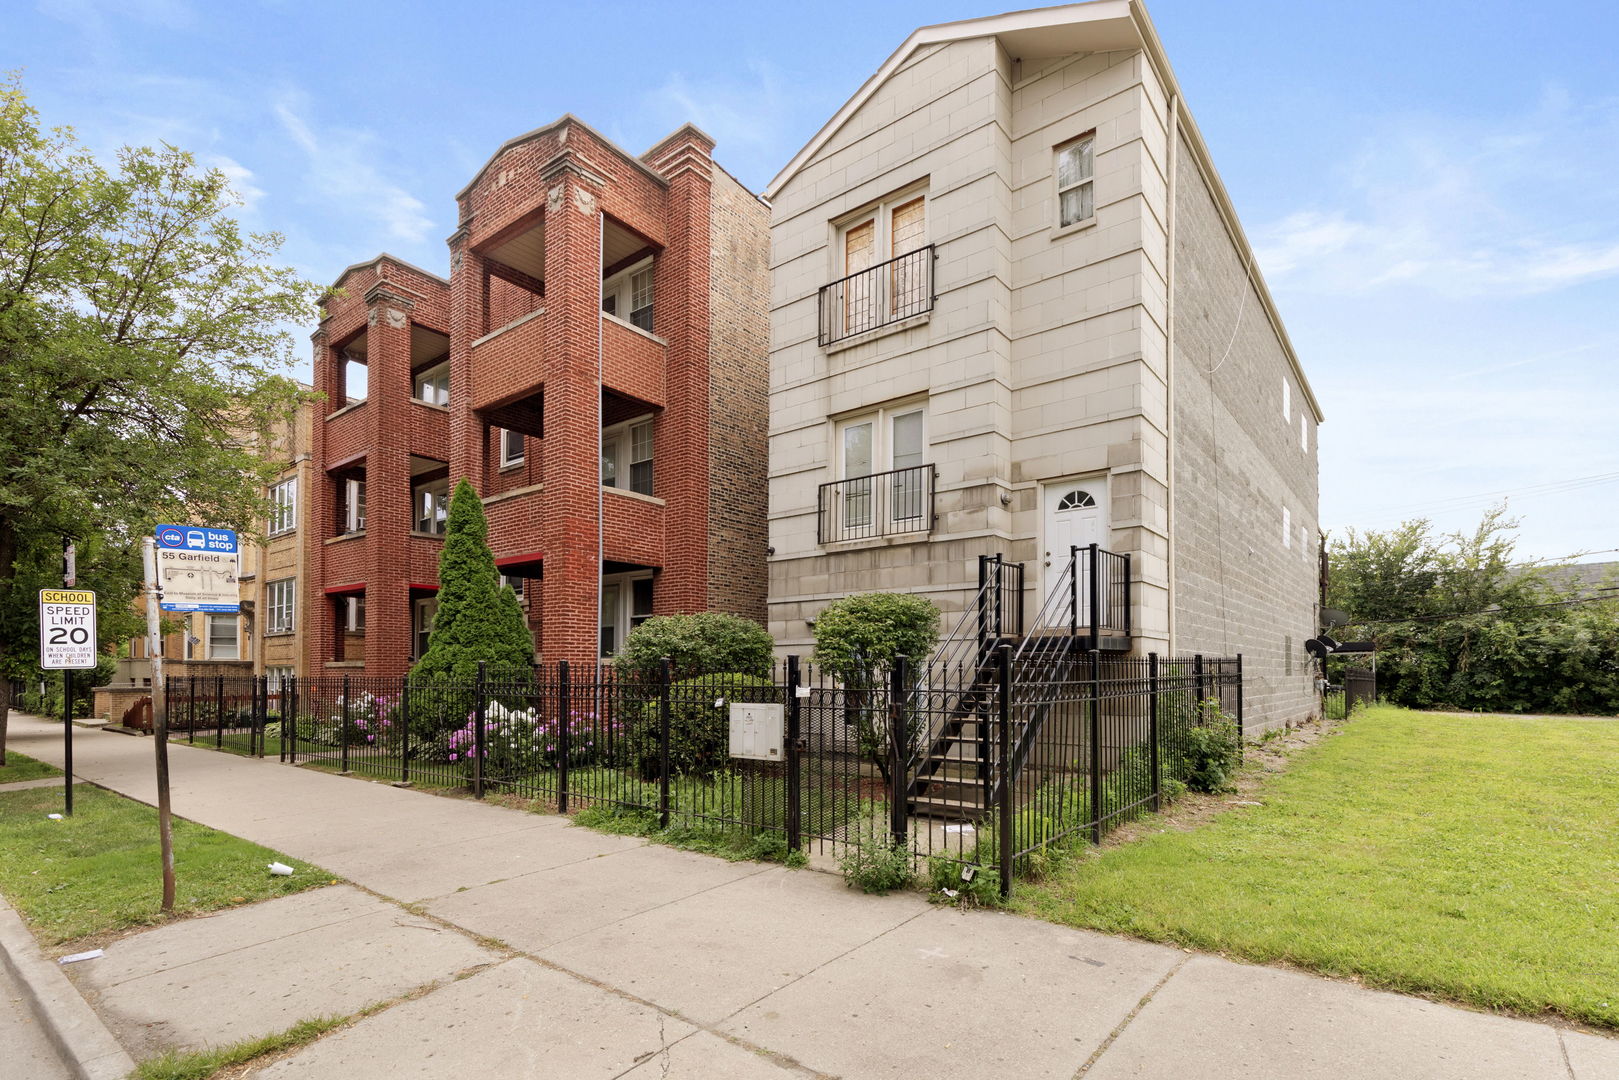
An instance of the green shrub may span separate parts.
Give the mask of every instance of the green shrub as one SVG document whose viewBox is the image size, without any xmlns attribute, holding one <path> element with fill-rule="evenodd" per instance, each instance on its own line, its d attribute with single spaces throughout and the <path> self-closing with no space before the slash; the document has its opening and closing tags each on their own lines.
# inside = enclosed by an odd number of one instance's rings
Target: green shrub
<svg viewBox="0 0 1619 1080">
<path fill-rule="evenodd" d="M 757 703 L 783 703 L 782 689 L 750 673 L 732 672 L 689 678 L 670 685 L 669 728 L 669 775 L 713 778 L 730 767 L 729 746 L 729 704 L 733 701 Z M 640 717 L 624 735 L 624 744 L 634 769 L 643 780 L 652 780 L 660 774 L 660 703 L 655 697 L 640 704 Z"/>
<path fill-rule="evenodd" d="M 910 885 L 914 878 L 911 854 L 907 846 L 894 844 L 893 839 L 888 833 L 868 823 L 860 832 L 857 842 L 838 861 L 847 885 L 869 894 L 881 894 Z"/>
<path fill-rule="evenodd" d="M 884 674 L 901 655 L 916 664 L 923 664 L 930 658 L 939 634 L 940 612 L 930 600 L 910 594 L 875 593 L 850 596 L 830 603 L 815 617 L 814 663 L 846 682 Z"/>
<path fill-rule="evenodd" d="M 1203 793 L 1219 793 L 1234 790 L 1232 779 L 1240 765 L 1241 748 L 1236 724 L 1219 711 L 1217 704 L 1213 703 L 1212 714 L 1219 719 L 1187 729 L 1180 737 L 1181 774 L 1188 789 Z"/>
<path fill-rule="evenodd" d="M 999 906 L 1002 902 L 998 869 L 991 866 L 969 864 L 941 856 L 932 856 L 928 862 L 928 874 L 930 889 L 930 900 L 965 908 Z M 970 880 L 965 880 L 963 876 L 967 869 L 973 870 Z"/>
<path fill-rule="evenodd" d="M 631 630 L 613 665 L 621 677 L 651 683 L 661 678 L 661 661 L 666 656 L 672 661 L 672 679 L 681 680 L 705 674 L 736 672 L 768 679 L 773 663 L 773 640 L 763 628 L 749 620 L 720 612 L 652 617 Z"/>
</svg>

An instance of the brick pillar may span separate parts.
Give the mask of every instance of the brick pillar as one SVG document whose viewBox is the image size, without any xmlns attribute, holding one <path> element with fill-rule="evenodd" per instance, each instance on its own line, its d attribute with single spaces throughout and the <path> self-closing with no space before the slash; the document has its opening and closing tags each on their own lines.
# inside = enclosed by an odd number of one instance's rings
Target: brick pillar
<svg viewBox="0 0 1619 1080">
<path fill-rule="evenodd" d="M 315 403 L 311 434 L 311 467 L 303 472 L 306 481 L 299 495 L 306 501 L 307 509 L 299 542 L 305 551 L 306 561 L 295 618 L 304 629 L 304 654 L 301 661 L 303 675 L 316 675 L 323 672 L 325 662 L 333 656 L 336 641 L 324 591 L 326 539 L 331 536 L 336 513 L 334 491 L 323 464 L 327 461 L 324 416 L 341 407 L 342 397 L 338 376 L 336 352 L 330 346 L 325 328 L 312 334 L 313 348 L 314 387 L 325 396 L 325 400 Z"/>
<path fill-rule="evenodd" d="M 546 660 L 592 663 L 597 659 L 600 568 L 600 462 L 601 390 L 599 377 L 601 249 L 601 223 L 596 186 L 570 168 L 562 168 L 549 177 L 545 222 L 545 275 L 548 309 L 555 321 L 556 335 L 545 361 L 544 437 L 542 441 L 547 513 L 541 524 L 545 574 L 540 584 Z"/>
<path fill-rule="evenodd" d="M 689 125 L 677 132 L 648 155 L 650 164 L 668 178 L 666 247 L 659 260 L 654 285 L 654 331 L 668 341 L 667 402 L 655 432 L 655 481 L 658 494 L 667 501 L 664 566 L 657 583 L 656 610 L 662 613 L 705 611 L 708 603 L 709 495 L 709 408 L 711 141 Z"/>
<path fill-rule="evenodd" d="M 411 299 L 389 289 L 385 280 L 366 293 L 368 312 L 367 349 L 368 381 L 367 404 L 368 450 L 366 464 L 366 532 L 367 536 L 365 670 L 368 675 L 397 676 L 408 669 L 411 639 L 409 534 L 412 526 L 409 443 L 399 430 L 400 418 L 408 415 L 411 386 Z"/>
<path fill-rule="evenodd" d="M 451 262 L 450 314 L 451 362 L 450 479 L 452 491 L 461 478 L 469 479 L 480 494 L 488 493 L 487 460 L 483 422 L 467 405 L 472 399 L 475 378 L 470 359 L 470 344 L 487 332 L 487 300 L 485 259 L 467 247 L 467 234 L 464 228 L 450 238 Z"/>
</svg>

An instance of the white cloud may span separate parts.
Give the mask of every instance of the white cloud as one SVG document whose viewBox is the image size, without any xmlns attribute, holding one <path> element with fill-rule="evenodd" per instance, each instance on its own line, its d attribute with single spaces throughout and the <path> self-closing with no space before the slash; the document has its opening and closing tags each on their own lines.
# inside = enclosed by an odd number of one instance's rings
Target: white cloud
<svg viewBox="0 0 1619 1080">
<path fill-rule="evenodd" d="M 695 77 L 682 72 L 671 73 L 662 85 L 645 96 L 642 112 L 662 127 L 652 138 L 659 137 L 683 123 L 691 122 L 716 139 L 715 157 L 748 185 L 760 189 L 797 147 L 784 142 L 785 135 L 804 126 L 793 121 L 797 113 L 818 104 L 808 95 L 793 96 L 786 87 L 775 66 L 756 58 L 723 75 Z"/>
<path fill-rule="evenodd" d="M 1342 169 L 1342 186 L 1329 201 L 1293 212 L 1255 233 L 1258 259 L 1267 276 L 1291 288 L 1310 292 L 1362 294 L 1391 287 L 1425 290 L 1450 297 L 1521 295 L 1547 292 L 1619 274 L 1619 203 L 1605 179 L 1619 170 L 1619 103 L 1604 101 L 1581 107 L 1555 90 L 1520 118 L 1496 118 L 1494 127 L 1471 125 L 1452 117 L 1387 123 L 1360 143 Z"/>
<path fill-rule="evenodd" d="M 303 103 L 300 96 L 292 95 L 275 104 L 274 111 L 288 137 L 307 155 L 309 167 L 306 174 L 319 196 L 342 204 L 351 212 L 377 221 L 392 238 L 411 244 L 422 242 L 435 225 L 421 200 L 387 179 L 372 158 L 378 143 L 374 136 L 366 132 L 343 129 L 318 134 L 300 113 Z"/>
<path fill-rule="evenodd" d="M 241 201 L 243 210 L 250 212 L 256 207 L 260 199 L 266 194 L 264 190 L 256 185 L 254 172 L 228 156 L 220 155 L 208 155 L 201 161 L 206 166 L 217 169 L 225 175 L 234 191 Z"/>
</svg>

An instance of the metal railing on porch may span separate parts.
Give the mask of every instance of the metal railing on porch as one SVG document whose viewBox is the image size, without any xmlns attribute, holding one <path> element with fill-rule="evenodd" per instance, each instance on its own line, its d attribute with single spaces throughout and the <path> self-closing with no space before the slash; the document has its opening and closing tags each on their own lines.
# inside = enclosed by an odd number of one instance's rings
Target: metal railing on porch
<svg viewBox="0 0 1619 1080">
<path fill-rule="evenodd" d="M 818 489 L 818 543 L 825 544 L 931 531 L 934 523 L 935 466 L 926 464 L 821 484 Z"/>
<path fill-rule="evenodd" d="M 824 285 L 818 290 L 819 344 L 824 346 L 932 311 L 935 302 L 934 279 L 935 247 L 930 244 Z"/>
</svg>

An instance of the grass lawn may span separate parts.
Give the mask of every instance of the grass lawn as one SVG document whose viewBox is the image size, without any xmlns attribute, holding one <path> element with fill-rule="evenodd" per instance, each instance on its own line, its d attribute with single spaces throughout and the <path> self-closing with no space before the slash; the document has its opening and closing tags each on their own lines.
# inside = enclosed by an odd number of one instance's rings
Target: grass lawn
<svg viewBox="0 0 1619 1080">
<path fill-rule="evenodd" d="M 6 766 L 0 767 L 0 784 L 4 784 L 32 779 L 62 775 L 61 770 L 48 764 L 8 750 Z"/>
<path fill-rule="evenodd" d="M 1532 1014 L 1551 1010 L 1595 1025 L 1619 1027 L 1619 720 L 1450 716 L 1379 707 L 1362 712 L 1337 734 L 1306 750 L 1253 796 L 1263 806 L 1234 808 L 1189 831 L 1161 831 L 1068 863 L 1046 881 L 1018 885 L 1014 907 L 1054 921 L 1359 978 L 1366 984 Z"/>
<path fill-rule="evenodd" d="M 95 933 L 160 922 L 161 874 L 156 810 L 98 788 L 82 785 L 75 790 L 75 816 L 59 822 L 46 817 L 61 810 L 61 791 L 50 787 L 0 793 L 0 891 L 27 918 L 41 944 L 53 945 Z M 176 817 L 173 824 L 177 889 L 175 914 L 196 913 L 300 891 L 330 882 L 331 874 L 230 835 Z M 266 865 L 279 859 L 299 871 L 288 878 L 269 875 Z"/>
</svg>

